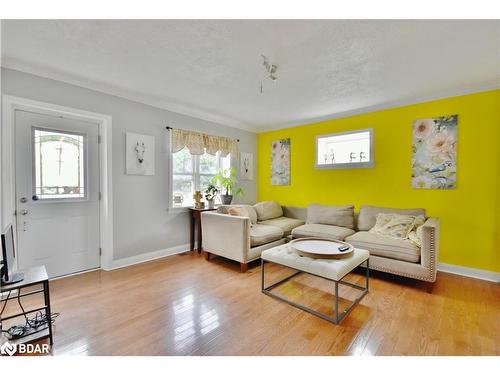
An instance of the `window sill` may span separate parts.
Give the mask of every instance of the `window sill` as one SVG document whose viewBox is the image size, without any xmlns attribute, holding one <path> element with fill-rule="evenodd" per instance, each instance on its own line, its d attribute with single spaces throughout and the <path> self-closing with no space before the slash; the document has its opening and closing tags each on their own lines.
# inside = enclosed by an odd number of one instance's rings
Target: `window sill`
<svg viewBox="0 0 500 375">
<path fill-rule="evenodd" d="M 167 212 L 170 214 L 174 214 L 185 213 L 189 212 L 190 207 L 191 208 L 194 208 L 194 206 L 187 206 L 183 207 L 171 207 L 167 208 Z M 223 204 L 215 204 L 215 209 L 216 209 L 222 205 Z"/>
</svg>

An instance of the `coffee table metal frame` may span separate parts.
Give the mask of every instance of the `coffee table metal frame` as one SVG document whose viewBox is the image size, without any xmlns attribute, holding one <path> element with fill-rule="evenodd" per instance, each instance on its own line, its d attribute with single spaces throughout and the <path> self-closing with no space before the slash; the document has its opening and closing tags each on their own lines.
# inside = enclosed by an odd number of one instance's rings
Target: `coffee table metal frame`
<svg viewBox="0 0 500 375">
<path fill-rule="evenodd" d="M 339 324 L 347 315 L 360 301 L 369 291 L 369 258 L 365 260 L 356 266 L 339 280 L 335 280 L 305 271 L 301 270 L 278 263 L 267 261 L 261 258 L 261 292 L 267 295 L 280 300 L 289 304 L 335 324 Z M 334 312 L 334 318 L 301 304 L 297 303 L 277 294 L 271 292 L 271 290 L 298 275 L 302 273 L 309 274 L 335 283 L 335 294 L 334 303 L 335 307 Z M 272 263 L 295 270 L 296 272 L 269 286 L 265 287 L 265 263 L 267 262 Z M 355 299 L 350 306 L 343 310 L 343 312 L 339 314 L 339 284 L 345 285 L 362 291 L 362 294 Z M 355 269 L 364 263 L 366 263 L 366 269 L 365 278 L 366 282 L 365 286 L 355 284 L 342 280 Z"/>
</svg>

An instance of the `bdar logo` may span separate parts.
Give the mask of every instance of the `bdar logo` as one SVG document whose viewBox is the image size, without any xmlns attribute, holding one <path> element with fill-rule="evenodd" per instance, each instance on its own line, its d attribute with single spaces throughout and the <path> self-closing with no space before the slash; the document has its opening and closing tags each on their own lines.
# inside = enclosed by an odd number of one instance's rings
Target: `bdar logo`
<svg viewBox="0 0 500 375">
<path fill-rule="evenodd" d="M 0 348 L 0 354 L 4 355 L 8 354 L 10 356 L 14 355 L 16 352 L 16 347 L 9 342 L 5 342 Z"/>
<path fill-rule="evenodd" d="M 12 344 L 7 341 L 0 348 L 0 355 L 7 355 L 12 356 L 17 353 L 18 354 L 47 354 L 50 352 L 50 348 L 49 344 L 23 344 L 25 343 L 17 344 Z"/>
</svg>

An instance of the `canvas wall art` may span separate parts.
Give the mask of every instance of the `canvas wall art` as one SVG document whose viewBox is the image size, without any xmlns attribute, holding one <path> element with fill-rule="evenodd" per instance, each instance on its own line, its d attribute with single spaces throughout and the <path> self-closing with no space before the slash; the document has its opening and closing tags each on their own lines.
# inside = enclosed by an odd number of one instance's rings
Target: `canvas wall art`
<svg viewBox="0 0 500 375">
<path fill-rule="evenodd" d="M 155 175 L 155 140 L 153 136 L 144 135 L 133 133 L 126 132 L 126 174 L 131 175 Z"/>
<path fill-rule="evenodd" d="M 413 147 L 412 170 L 412 184 L 413 188 L 424 189 L 454 189 L 456 186 L 456 167 L 458 115 L 421 119 L 415 121 L 413 125 Z"/>
<path fill-rule="evenodd" d="M 253 154 L 251 153 L 247 153 L 241 152 L 240 155 L 240 180 L 253 180 Z"/>
<path fill-rule="evenodd" d="M 271 158 L 271 185 L 290 185 L 290 139 L 282 139 L 278 140 L 272 141 Z"/>
</svg>

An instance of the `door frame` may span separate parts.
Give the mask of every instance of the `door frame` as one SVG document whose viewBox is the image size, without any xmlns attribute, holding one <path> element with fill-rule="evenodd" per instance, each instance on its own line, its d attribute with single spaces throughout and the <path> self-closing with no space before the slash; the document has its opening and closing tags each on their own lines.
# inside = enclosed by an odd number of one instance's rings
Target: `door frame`
<svg viewBox="0 0 500 375">
<path fill-rule="evenodd" d="M 112 270 L 113 252 L 113 202 L 112 179 L 112 116 L 54 104 L 37 101 L 25 98 L 8 95 L 2 95 L 2 114 L 1 147 L 2 154 L 1 177 L 2 198 L 1 202 L 2 212 L 0 219 L 2 231 L 10 223 L 15 223 L 16 198 L 15 181 L 15 110 L 23 110 L 42 114 L 94 122 L 98 125 L 100 139 L 99 146 L 100 155 L 99 166 L 100 184 L 99 188 L 101 195 L 99 207 L 100 225 L 100 246 L 101 250 L 100 261 L 100 268 L 107 270 Z"/>
</svg>

